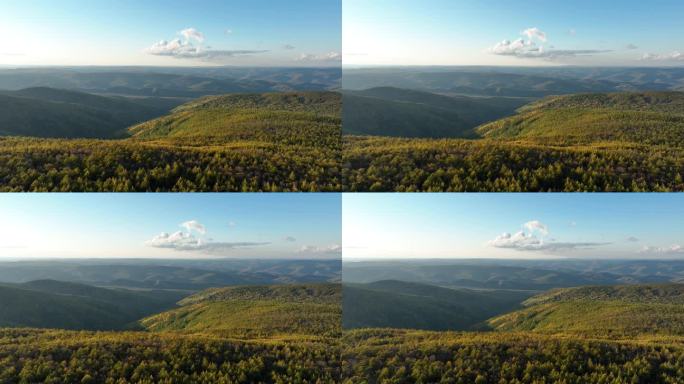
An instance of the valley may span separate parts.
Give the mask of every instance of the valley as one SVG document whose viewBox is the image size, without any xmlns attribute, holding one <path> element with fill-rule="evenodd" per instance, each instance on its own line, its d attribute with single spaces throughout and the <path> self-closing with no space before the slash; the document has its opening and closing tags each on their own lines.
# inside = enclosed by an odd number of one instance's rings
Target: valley
<svg viewBox="0 0 684 384">
<path fill-rule="evenodd" d="M 343 314 L 343 382 L 394 383 L 461 382 L 465 383 L 534 382 L 599 382 L 676 383 L 684 374 L 680 365 L 684 354 L 684 313 L 681 305 L 684 289 L 681 281 L 683 266 L 680 261 L 609 260 L 499 260 L 433 261 L 405 260 L 401 261 L 369 261 L 345 262 Z M 403 279 L 390 281 L 375 278 Z"/>
<path fill-rule="evenodd" d="M 15 268 L 10 274 L 17 277 L 17 271 L 23 270 L 25 280 L 37 275 L 59 275 L 63 280 L 98 279 L 106 275 L 113 279 L 99 284 L 118 284 L 116 288 L 53 280 L 36 280 L 20 283 L 1 283 L 0 290 L 0 380 L 7 383 L 32 382 L 58 383 L 65 382 L 115 383 L 120 382 L 309 382 L 331 383 L 339 382 L 340 367 L 341 293 L 340 283 L 324 281 L 327 273 L 331 281 L 339 281 L 339 264 L 305 260 L 260 261 L 246 260 L 207 261 L 72 260 L 65 261 L 22 263 L 2 263 Z M 194 269 L 189 265 L 205 263 L 226 271 L 213 277 L 208 270 Z M 317 281 L 305 283 L 307 270 L 318 275 Z M 243 276 L 243 280 L 231 279 L 227 271 Z M 213 288 L 203 289 L 197 278 L 206 279 L 204 284 Z M 155 288 L 145 287 L 148 279 L 155 281 Z M 159 276 L 172 275 L 166 282 L 159 282 Z"/>
<path fill-rule="evenodd" d="M 328 69 L 212 70 L 111 68 L 98 70 L 57 68 L 41 70 L 0 70 L 0 100 L 4 107 L 0 116 L 0 191 L 113 191 L 170 191 L 181 192 L 206 191 L 337 191 L 342 189 L 340 160 L 341 99 L 336 90 L 335 79 L 339 80 L 339 71 Z"/>
<path fill-rule="evenodd" d="M 681 86 L 684 73 L 679 69 L 615 69 L 567 68 L 554 70 L 541 68 L 438 68 L 413 68 L 346 69 L 343 81 L 345 106 L 343 157 L 345 176 L 345 191 L 403 192 L 422 191 L 434 192 L 637 191 L 682 191 L 682 105 L 684 98 Z"/>
</svg>

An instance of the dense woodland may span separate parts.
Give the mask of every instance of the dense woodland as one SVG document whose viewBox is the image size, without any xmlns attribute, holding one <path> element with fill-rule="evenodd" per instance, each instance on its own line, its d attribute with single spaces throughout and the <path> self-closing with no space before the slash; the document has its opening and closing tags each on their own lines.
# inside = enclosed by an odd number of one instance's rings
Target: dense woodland
<svg viewBox="0 0 684 384">
<path fill-rule="evenodd" d="M 0 329 L 0 382 L 9 384 L 30 383 L 104 383 L 111 384 L 136 383 L 140 384 L 165 383 L 203 383 L 207 384 L 226 383 L 339 383 L 339 349 L 334 342 L 290 341 L 270 341 L 258 342 L 226 339 L 208 335 L 187 335 L 176 333 L 149 333 L 135 332 L 101 333 L 22 329 Z"/>
<path fill-rule="evenodd" d="M 679 338 L 655 338 L 629 342 L 621 342 L 597 339 L 583 339 L 572 336 L 557 335 L 549 336 L 532 333 L 471 333 L 408 331 L 377 329 L 348 332 L 343 340 L 343 383 L 370 383 L 456 383 L 460 384 L 545 383 L 578 384 L 582 383 L 621 384 L 681 383 L 684 373 L 684 345 Z"/>
<path fill-rule="evenodd" d="M 337 191 L 342 189 L 340 162 L 340 95 L 333 93 L 310 92 L 310 93 L 236 96 L 205 98 L 179 107 L 171 114 L 131 128 L 132 138 L 121 140 L 70 140 L 23 138 L 0 138 L 0 190 L 7 191 L 217 191 Z"/>
<path fill-rule="evenodd" d="M 680 148 L 608 143 L 566 147 L 558 147 L 522 141 L 511 142 L 490 140 L 434 139 L 408 139 L 369 137 L 346 137 L 343 153 L 346 191 L 427 191 L 431 192 L 498 191 L 684 191 L 684 150 Z"/>
</svg>

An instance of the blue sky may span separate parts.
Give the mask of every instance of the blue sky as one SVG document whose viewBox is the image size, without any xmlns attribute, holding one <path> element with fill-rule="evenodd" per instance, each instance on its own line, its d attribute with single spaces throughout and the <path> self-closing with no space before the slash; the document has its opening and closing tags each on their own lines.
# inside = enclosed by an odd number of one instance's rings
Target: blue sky
<svg viewBox="0 0 684 384">
<path fill-rule="evenodd" d="M 402 258 L 589 258 L 684 258 L 684 194 L 555 194 L 344 194 L 343 199 L 343 219 L 344 259 Z"/>
<path fill-rule="evenodd" d="M 195 258 L 227 257 L 248 258 L 339 258 L 341 239 L 341 195 L 335 194 L 175 194 L 0 194 L 0 256 L 15 258 L 86 257 Z"/>
<path fill-rule="evenodd" d="M 341 0 L 207 0 L 189 1 L 167 0 L 8 0 L 0 3 L 0 32 L 4 38 L 0 45 L 0 64 L 13 65 L 163 65 L 167 66 L 204 65 L 316 66 L 339 65 L 339 55 L 341 48 Z M 165 50 L 153 49 L 160 41 L 166 41 Z M 180 39 L 181 48 L 170 45 L 175 39 Z M 200 33 L 183 35 L 182 31 L 191 29 Z"/>
<path fill-rule="evenodd" d="M 625 1 L 594 0 L 552 1 L 538 0 L 420 0 L 343 0 L 343 48 L 345 65 L 553 65 L 563 64 L 586 65 L 680 65 L 684 63 L 684 4 L 681 0 Z M 514 44 L 518 39 L 522 39 L 518 45 Z"/>
</svg>

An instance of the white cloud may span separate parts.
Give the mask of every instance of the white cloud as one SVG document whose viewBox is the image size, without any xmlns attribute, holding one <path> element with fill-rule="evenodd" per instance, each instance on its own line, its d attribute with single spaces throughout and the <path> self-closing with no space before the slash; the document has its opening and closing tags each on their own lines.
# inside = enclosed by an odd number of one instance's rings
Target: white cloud
<svg viewBox="0 0 684 384">
<path fill-rule="evenodd" d="M 527 229 L 531 232 L 538 231 L 544 236 L 548 235 L 548 227 L 544 224 L 537 220 L 527 222 L 522 226 Z"/>
<path fill-rule="evenodd" d="M 628 236 L 626 239 L 627 242 L 639 242 L 639 239 L 637 237 L 633 236 Z"/>
<path fill-rule="evenodd" d="M 288 242 L 296 242 L 296 238 L 292 236 L 285 236 L 283 239 L 283 241 Z"/>
<path fill-rule="evenodd" d="M 675 244 L 668 247 L 661 247 L 645 246 L 641 249 L 641 253 L 661 254 L 676 255 L 684 255 L 684 246 Z"/>
<path fill-rule="evenodd" d="M 288 50 L 293 50 L 297 48 L 295 47 L 294 46 L 289 44 L 285 44 L 284 46 L 283 44 L 283 49 Z"/>
<path fill-rule="evenodd" d="M 235 249 L 261 246 L 269 244 L 268 242 L 218 242 L 202 236 L 206 234 L 206 228 L 194 219 L 180 224 L 187 231 L 177 231 L 171 234 L 163 232 L 149 240 L 145 242 L 145 245 L 153 248 L 172 249 L 178 251 L 198 251 L 209 254 L 218 254 Z M 201 236 L 196 236 L 193 231 Z"/>
<path fill-rule="evenodd" d="M 326 246 L 322 246 L 305 245 L 300 248 L 299 251 L 300 254 L 315 255 L 337 255 L 341 254 L 342 250 L 341 245 L 337 244 L 333 244 Z"/>
<path fill-rule="evenodd" d="M 634 50 L 638 49 L 638 46 L 635 45 L 630 43 L 625 46 L 625 49 L 630 50 Z"/>
<path fill-rule="evenodd" d="M 229 221 L 231 222 L 228 222 L 228 226 L 232 228 L 237 226 L 237 223 L 233 221 Z"/>
<path fill-rule="evenodd" d="M 227 29 L 223 32 L 227 35 L 229 35 L 233 34 L 233 30 L 229 29 Z"/>
<path fill-rule="evenodd" d="M 543 238 L 549 234 L 548 227 L 536 219 L 523 224 L 523 230 L 517 232 L 513 234 L 509 233 L 504 233 L 489 241 L 488 244 L 490 247 L 512 249 L 520 251 L 547 251 L 551 252 L 555 251 L 566 250 L 585 249 L 608 244 L 609 243 L 585 242 L 557 242 L 554 238 L 547 241 Z"/>
<path fill-rule="evenodd" d="M 201 234 L 206 234 L 206 229 L 204 225 L 195 220 L 191 220 L 180 224 L 180 226 L 184 228 L 189 232 L 195 231 Z"/>
<path fill-rule="evenodd" d="M 570 29 L 569 31 L 568 29 L 568 34 L 571 36 L 576 36 L 577 33 L 575 29 Z"/>
<path fill-rule="evenodd" d="M 295 60 L 305 62 L 334 62 L 342 60 L 342 55 L 338 52 L 330 52 L 322 55 L 308 54 L 302 54 Z"/>
<path fill-rule="evenodd" d="M 187 41 L 195 40 L 200 43 L 204 42 L 204 35 L 200 32 L 194 28 L 187 28 L 179 32 Z"/>
<path fill-rule="evenodd" d="M 610 52 L 610 50 L 600 50 L 580 49 L 570 50 L 556 49 L 551 45 L 547 46 L 543 45 L 548 41 L 546 33 L 535 27 L 522 31 L 521 35 L 526 36 L 527 40 L 523 38 L 519 38 L 515 40 L 503 40 L 487 50 L 491 54 L 506 56 L 511 56 L 521 58 L 538 58 L 550 60 L 567 57 L 571 57 Z"/>
<path fill-rule="evenodd" d="M 181 59 L 201 59 L 210 61 L 228 58 L 238 56 L 255 54 L 269 52 L 265 50 L 215 50 L 208 47 L 203 47 L 202 44 L 205 39 L 204 34 L 193 28 L 188 28 L 178 32 L 184 39 L 176 38 L 168 41 L 162 40 L 154 44 L 145 50 L 146 53 L 157 56 L 166 56 Z"/>
<path fill-rule="evenodd" d="M 684 61 L 684 54 L 678 51 L 674 51 L 667 54 L 661 54 L 647 53 L 643 54 L 641 60 L 648 61 Z"/>
<path fill-rule="evenodd" d="M 526 29 L 521 33 L 529 38 L 528 39 L 532 40 L 536 38 L 543 42 L 547 42 L 547 38 L 546 33 L 535 27 L 534 27 Z"/>
</svg>

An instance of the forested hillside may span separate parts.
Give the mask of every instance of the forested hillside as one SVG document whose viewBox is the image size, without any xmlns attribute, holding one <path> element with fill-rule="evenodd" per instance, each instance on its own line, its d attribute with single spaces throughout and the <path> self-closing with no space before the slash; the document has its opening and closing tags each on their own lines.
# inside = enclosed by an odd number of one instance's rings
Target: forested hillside
<svg viewBox="0 0 684 384">
<path fill-rule="evenodd" d="M 340 95 L 335 93 L 311 92 L 307 93 L 282 93 L 266 95 L 246 95 L 206 98 L 178 107 L 172 114 L 131 128 L 133 138 L 122 140 L 54 140 L 27 138 L 0 138 L 0 190 L 9 191 L 304 191 L 338 191 L 342 189 L 340 158 Z"/>
<path fill-rule="evenodd" d="M 124 382 L 147 383 L 267 383 L 336 383 L 340 381 L 341 291 L 340 284 L 320 284 L 215 288 L 192 295 L 180 301 L 178 309 L 160 313 L 141 320 L 147 331 L 93 332 L 21 328 L 26 326 L 43 327 L 47 325 L 31 323 L 31 312 L 20 314 L 23 324 L 0 324 L 20 328 L 0 328 L 0 383 L 117 383 Z M 45 315 L 62 315 L 80 321 L 73 329 L 97 329 L 98 320 L 89 315 L 101 315 L 101 321 L 113 321 L 143 306 L 148 313 L 156 303 L 151 299 L 159 293 L 153 292 L 132 293 L 51 281 L 37 281 L 18 285 L 37 296 L 18 297 L 13 301 L 6 297 L 0 298 L 3 304 L 0 320 L 7 316 L 7 311 L 32 310 L 42 306 Z M 105 303 L 117 302 L 119 312 L 88 313 L 96 303 L 106 309 Z M 56 319 L 49 317 L 44 321 L 52 321 L 52 328 L 61 328 Z M 45 296 L 41 301 L 38 294 Z"/>
<path fill-rule="evenodd" d="M 472 330 L 486 328 L 485 320 L 497 314 L 502 314 L 519 308 L 521 302 L 532 294 L 519 291 L 488 290 L 449 289 L 431 285 L 389 280 L 365 284 L 344 284 L 343 299 L 343 325 L 345 329 L 378 327 L 395 328 L 406 328 L 430 330 Z"/>
<path fill-rule="evenodd" d="M 226 383 L 339 383 L 340 357 L 338 346 L 330 341 L 271 341 L 267 342 L 241 341 L 213 336 L 134 332 L 79 332 L 27 329 L 1 329 L 0 334 L 0 382 L 7 383 Z"/>
<path fill-rule="evenodd" d="M 585 287 L 556 290 L 529 299 L 523 303 L 525 309 L 500 316 L 489 320 L 489 324 L 495 329 L 505 331 L 530 331 L 550 333 L 579 334 L 590 336 L 635 337 L 642 335 L 684 335 L 684 284 L 670 284 L 670 285 L 599 287 Z"/>
<path fill-rule="evenodd" d="M 443 138 L 475 138 L 480 136 L 474 130 L 480 124 L 515 113 L 515 109 L 526 103 L 529 99 L 519 98 L 447 96 L 426 92 L 388 87 L 381 87 L 358 91 L 347 91 L 343 93 L 343 130 L 344 134 L 404 137 Z"/>
<path fill-rule="evenodd" d="M 684 135 L 684 116 L 681 111 L 684 95 L 680 92 L 652 93 L 592 94 L 552 97 L 521 108 L 519 114 L 482 125 L 476 131 L 485 138 L 477 140 L 447 139 L 417 139 L 347 136 L 344 143 L 343 160 L 345 167 L 345 191 L 650 191 L 684 191 L 684 151 L 682 139 Z"/>
<path fill-rule="evenodd" d="M 24 136 L 54 138 L 102 138 L 107 139 L 128 137 L 127 128 L 131 125 L 166 114 L 169 108 L 158 102 L 141 102 L 120 97 L 107 97 L 72 91 L 44 87 L 25 89 L 11 92 L 7 91 L 0 91 L 0 136 Z"/>
<path fill-rule="evenodd" d="M 150 292 L 140 291 L 104 289 L 80 284 L 45 280 L 14 285 L 0 284 L 0 327 L 29 327 L 86 330 L 119 330 L 136 328 L 135 322 L 142 317 L 175 307 L 175 302 L 185 295 L 179 293 L 155 291 Z"/>
<path fill-rule="evenodd" d="M 341 287 L 337 285 L 308 285 L 304 286 L 251 287 L 233 287 L 214 289 L 196 294 L 179 302 L 180 308 L 154 315 L 142 320 L 140 324 L 149 330 L 158 332 L 179 331 L 188 333 L 210 333 L 228 337 L 255 338 L 269 337 L 290 338 L 296 336 L 328 337 L 339 336 L 341 331 Z"/>
<path fill-rule="evenodd" d="M 684 344 L 681 338 L 647 338 L 634 342 L 616 341 L 608 339 L 582 339 L 574 336 L 511 332 L 468 333 L 414 331 L 376 329 L 348 332 L 343 339 L 343 383 L 472 383 L 483 384 L 514 383 L 567 383 L 571 384 L 594 383 L 679 383 L 684 375 Z"/>
</svg>

